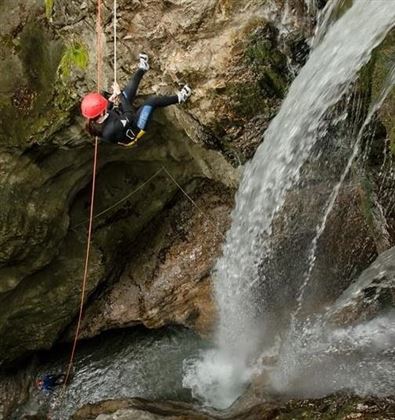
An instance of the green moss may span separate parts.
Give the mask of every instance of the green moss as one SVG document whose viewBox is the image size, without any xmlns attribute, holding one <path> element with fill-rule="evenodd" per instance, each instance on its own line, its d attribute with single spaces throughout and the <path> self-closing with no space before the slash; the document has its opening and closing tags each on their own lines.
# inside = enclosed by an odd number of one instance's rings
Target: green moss
<svg viewBox="0 0 395 420">
<path fill-rule="evenodd" d="M 258 31 L 252 35 L 247 48 L 245 56 L 247 63 L 250 66 L 257 77 L 258 85 L 260 92 L 270 97 L 284 97 L 287 84 L 287 80 L 284 76 L 286 68 L 286 58 L 276 47 L 273 42 L 266 38 L 267 36 L 267 30 L 265 31 Z"/>
<path fill-rule="evenodd" d="M 257 84 L 258 83 L 239 83 L 229 84 L 227 88 L 227 93 L 232 99 L 233 104 L 233 108 L 236 113 L 239 117 L 243 117 L 247 118 L 256 115 L 260 113 L 267 113 L 269 109 L 267 102 Z"/>
<path fill-rule="evenodd" d="M 288 83 L 288 75 L 286 62 L 286 58 L 278 49 L 276 43 L 276 30 L 271 25 L 264 21 L 256 22 L 257 27 L 249 28 L 250 33 L 247 44 L 244 48 L 244 53 L 243 60 L 248 74 L 243 81 L 228 84 L 227 93 L 231 100 L 236 115 L 242 118 L 250 118 L 259 114 L 263 114 L 271 118 L 276 109 L 276 105 L 285 95 Z"/>
<path fill-rule="evenodd" d="M 5 53 L 9 54 L 9 52 L 3 50 L 9 50 L 13 51 L 15 47 L 14 42 L 14 38 L 12 35 L 8 34 L 5 34 L 0 36 L 0 45 L 2 48 L 2 52 L 1 50 L 0 54 L 4 54 Z"/>
<path fill-rule="evenodd" d="M 252 65 L 258 72 L 263 67 L 271 66 L 280 69 L 284 69 L 286 63 L 286 59 L 284 55 L 279 51 L 275 47 L 272 42 L 266 39 L 261 35 L 256 34 L 251 37 L 250 44 L 246 51 L 246 58 L 249 64 Z"/>
<path fill-rule="evenodd" d="M 330 19 L 336 21 L 338 20 L 351 8 L 353 4 L 353 0 L 343 0 L 339 1 L 332 13 L 332 19 Z"/>
<path fill-rule="evenodd" d="M 54 0 L 45 0 L 45 4 L 46 18 L 50 20 L 52 16 L 54 3 Z"/>
<path fill-rule="evenodd" d="M 89 54 L 87 48 L 80 42 L 76 41 L 67 46 L 61 59 L 58 69 L 58 74 L 62 77 L 69 77 L 73 69 L 76 68 L 83 70 L 87 68 L 89 61 Z"/>
</svg>

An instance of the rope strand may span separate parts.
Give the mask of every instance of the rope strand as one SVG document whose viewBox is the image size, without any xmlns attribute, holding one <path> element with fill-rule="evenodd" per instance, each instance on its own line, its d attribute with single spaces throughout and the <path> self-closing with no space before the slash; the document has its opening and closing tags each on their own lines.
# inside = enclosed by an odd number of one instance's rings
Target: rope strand
<svg viewBox="0 0 395 420">
<path fill-rule="evenodd" d="M 94 205 L 95 194 L 97 162 L 98 148 L 98 139 L 96 136 L 95 140 L 94 157 L 93 163 L 92 186 L 91 196 L 90 215 L 88 229 L 88 234 L 86 250 L 86 255 L 84 267 L 84 272 L 82 284 L 80 304 L 78 320 L 71 353 L 66 375 L 64 383 L 66 386 L 71 373 L 76 349 L 77 343 L 79 336 L 83 312 L 84 303 L 85 299 L 87 282 L 88 278 L 89 264 L 91 245 L 92 234 Z"/>
<path fill-rule="evenodd" d="M 190 196 L 181 186 L 175 179 L 167 169 L 167 168 L 162 165 L 163 170 L 165 171 L 168 176 L 180 190 L 186 197 L 198 210 L 203 216 L 205 216 L 208 221 L 221 236 L 225 239 L 225 235 L 219 230 L 215 222 L 207 215 L 200 208 Z"/>
<path fill-rule="evenodd" d="M 159 173 L 163 171 L 163 168 L 161 168 L 157 171 L 149 178 L 141 184 L 134 190 L 115 203 L 110 206 L 106 208 L 102 211 L 98 213 L 94 216 L 94 220 L 102 216 L 121 204 L 140 190 L 158 175 L 159 175 Z M 73 230 L 85 224 L 88 220 L 88 219 L 81 222 L 73 226 L 70 228 L 73 229 Z"/>
<path fill-rule="evenodd" d="M 97 0 L 97 9 L 96 32 L 96 49 L 97 71 L 97 91 L 100 92 L 102 88 L 103 84 L 103 70 L 102 66 L 103 58 L 103 54 L 102 31 L 102 0 Z"/>
<path fill-rule="evenodd" d="M 114 38 L 113 42 L 114 46 L 113 45 L 114 57 L 114 62 L 113 66 L 114 72 L 114 83 L 117 83 L 117 0 L 114 0 L 113 7 L 113 38 Z"/>
<path fill-rule="evenodd" d="M 72 348 L 65 378 L 64 385 L 64 389 L 66 387 L 71 374 L 78 340 L 80 332 L 81 323 L 83 314 L 83 310 L 87 286 L 89 267 L 89 262 L 90 256 L 94 214 L 94 208 L 96 180 L 98 149 L 98 137 L 96 137 L 95 141 L 93 161 L 92 178 L 91 201 L 90 206 L 88 232 L 84 270 L 81 291 L 80 305 L 77 325 Z M 97 90 L 100 91 L 102 86 L 102 79 L 103 75 L 102 62 L 103 57 L 102 48 L 102 35 L 101 37 L 102 17 L 101 13 L 102 5 L 102 0 L 98 0 L 97 5 L 97 22 L 96 26 L 97 44 Z"/>
</svg>

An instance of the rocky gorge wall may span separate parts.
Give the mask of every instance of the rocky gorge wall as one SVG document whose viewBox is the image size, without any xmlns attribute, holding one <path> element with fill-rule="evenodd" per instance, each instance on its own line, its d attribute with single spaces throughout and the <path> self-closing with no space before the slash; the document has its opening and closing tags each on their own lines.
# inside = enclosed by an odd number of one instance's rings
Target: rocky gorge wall
<svg viewBox="0 0 395 420">
<path fill-rule="evenodd" d="M 73 319 L 77 310 L 86 236 L 85 226 L 91 171 L 92 147 L 78 112 L 79 99 L 87 90 L 95 88 L 95 2 L 31 1 L 2 2 L 1 16 L 2 92 L 1 156 L 3 176 L 1 180 L 1 253 L 0 308 L 1 358 L 4 363 L 39 348 L 49 348 Z M 297 10 L 288 25 L 294 32 L 288 44 L 283 41 L 274 19 L 285 5 L 281 2 L 265 5 L 263 1 L 240 2 L 193 1 L 147 2 L 119 1 L 118 81 L 123 85 L 135 68 L 138 52 L 144 50 L 151 58 L 151 69 L 142 83 L 141 95 L 170 93 L 177 89 L 182 80 L 193 85 L 194 95 L 184 107 L 173 107 L 159 113 L 144 141 L 131 151 L 103 145 L 100 150 L 96 210 L 100 212 L 129 194 L 164 165 L 177 182 L 191 192 L 196 188 L 208 189 L 200 198 L 203 211 L 213 218 L 215 226 L 207 227 L 206 248 L 187 280 L 179 273 L 179 283 L 191 293 L 202 276 L 206 278 L 216 254 L 220 252 L 218 231 L 225 232 L 238 177 L 238 165 L 252 154 L 261 138 L 261 129 L 275 113 L 291 77 L 288 66 L 293 60 L 284 53 L 296 39 L 302 42 L 309 29 L 306 19 L 298 19 Z M 88 295 L 104 282 L 114 283 L 120 277 L 124 266 L 139 247 L 139 235 L 168 206 L 181 197 L 178 188 L 163 170 L 148 186 L 97 221 L 94 235 Z M 172 322 L 195 324 L 187 319 L 206 317 L 200 310 L 180 301 L 156 315 L 157 321 L 145 321 L 152 326 Z M 110 88 L 112 71 L 111 7 L 104 2 L 103 21 L 105 88 Z M 131 308 L 133 315 L 124 320 L 119 319 L 119 325 L 142 322 L 141 309 Z M 190 240 L 193 256 L 202 246 L 196 238 Z M 196 208 L 190 207 L 189 217 L 203 220 Z M 184 216 L 173 211 L 174 224 Z M 162 276 L 174 278 L 170 271 Z M 140 285 L 134 280 L 132 290 Z M 172 315 L 173 310 L 184 315 Z"/>
</svg>

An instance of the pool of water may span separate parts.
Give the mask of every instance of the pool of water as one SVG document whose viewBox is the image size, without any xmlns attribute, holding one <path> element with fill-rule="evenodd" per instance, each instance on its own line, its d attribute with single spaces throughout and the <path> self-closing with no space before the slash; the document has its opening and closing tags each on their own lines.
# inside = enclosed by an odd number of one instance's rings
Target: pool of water
<svg viewBox="0 0 395 420">
<path fill-rule="evenodd" d="M 183 401 L 191 401 L 190 392 L 182 387 L 182 368 L 184 359 L 192 356 L 208 345 L 195 334 L 185 329 L 175 328 L 168 328 L 160 330 L 131 329 L 108 333 L 79 344 L 75 361 L 75 371 L 71 382 L 62 395 L 61 388 L 49 396 L 37 390 L 32 391 L 30 399 L 14 413 L 13 419 L 18 419 L 25 414 L 50 413 L 51 419 L 66 419 L 83 405 L 109 399 L 123 399 L 137 397 L 152 399 L 169 399 Z M 40 357 L 38 376 L 46 373 L 61 372 L 65 370 L 70 348 L 69 343 Z"/>
</svg>

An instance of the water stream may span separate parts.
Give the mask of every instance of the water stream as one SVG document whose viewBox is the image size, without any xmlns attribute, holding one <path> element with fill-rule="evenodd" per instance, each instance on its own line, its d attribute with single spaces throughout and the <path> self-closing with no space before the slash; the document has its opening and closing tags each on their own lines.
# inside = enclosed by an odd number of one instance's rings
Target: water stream
<svg viewBox="0 0 395 420">
<path fill-rule="evenodd" d="M 228 407 L 240 394 L 254 372 L 255 362 L 264 349 L 274 345 L 266 340 L 269 326 L 265 311 L 266 302 L 261 290 L 282 290 L 276 279 L 265 273 L 265 261 L 270 252 L 269 243 L 272 222 L 284 202 L 286 193 L 299 179 L 300 170 L 328 124 L 328 112 L 344 95 L 357 76 L 358 72 L 369 60 L 372 51 L 384 38 L 395 22 L 395 9 L 392 3 L 386 0 L 360 0 L 355 2 L 340 19 L 327 28 L 312 53 L 308 61 L 292 84 L 288 94 L 279 112 L 266 131 L 264 142 L 258 149 L 252 161 L 246 165 L 242 181 L 236 197 L 236 206 L 232 215 L 232 226 L 227 235 L 222 258 L 218 261 L 215 270 L 215 295 L 219 311 L 219 321 L 216 333 L 216 347 L 185 362 L 184 386 L 191 388 L 193 395 L 207 404 L 220 408 Z M 378 320 L 374 326 L 378 339 L 382 339 L 383 322 Z M 313 331 L 322 332 L 313 325 L 302 330 L 313 336 Z M 286 393 L 286 379 L 273 382 L 285 385 L 276 387 Z M 364 334 L 354 330 L 356 343 Z M 280 369 L 281 378 L 288 378 L 286 371 Z M 329 339 L 317 337 L 318 342 L 328 343 Z M 303 346 L 306 341 L 303 336 L 298 336 Z M 302 284 L 303 279 L 293 279 Z M 284 370 L 289 364 L 282 363 Z M 341 331 L 334 336 L 342 336 Z"/>
</svg>

